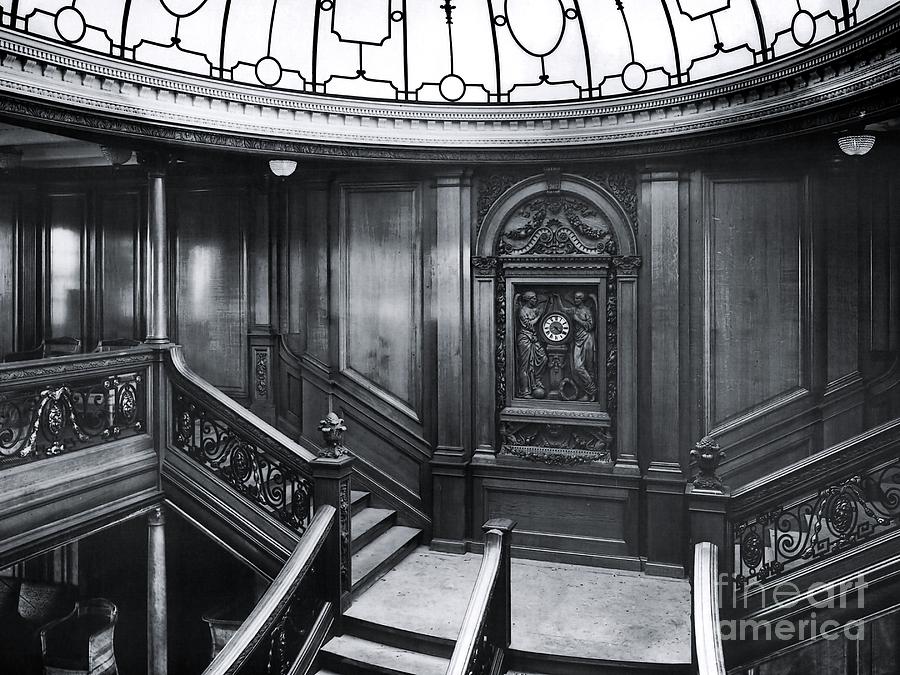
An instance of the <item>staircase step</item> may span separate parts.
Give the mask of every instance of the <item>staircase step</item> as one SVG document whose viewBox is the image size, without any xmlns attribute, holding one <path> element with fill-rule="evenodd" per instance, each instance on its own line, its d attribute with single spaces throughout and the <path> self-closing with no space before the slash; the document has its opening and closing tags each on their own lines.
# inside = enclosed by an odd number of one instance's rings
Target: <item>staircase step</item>
<svg viewBox="0 0 900 675">
<path fill-rule="evenodd" d="M 396 512 L 392 510 L 367 507 L 352 516 L 351 524 L 352 542 L 352 550 L 354 554 L 393 526 L 396 518 Z"/>
<path fill-rule="evenodd" d="M 389 675 L 444 675 L 449 664 L 449 660 L 392 647 L 347 635 L 332 638 L 322 649 L 321 653 L 329 667 L 338 667 L 342 665 L 350 666 L 356 672 Z"/>
<path fill-rule="evenodd" d="M 352 556 L 352 592 L 357 593 L 362 591 L 379 578 L 381 574 L 389 570 L 417 546 L 420 529 L 402 526 L 393 526 Z"/>
<path fill-rule="evenodd" d="M 370 493 L 365 491 L 351 490 L 351 513 L 355 514 L 363 509 L 368 507 L 370 503 Z"/>
</svg>

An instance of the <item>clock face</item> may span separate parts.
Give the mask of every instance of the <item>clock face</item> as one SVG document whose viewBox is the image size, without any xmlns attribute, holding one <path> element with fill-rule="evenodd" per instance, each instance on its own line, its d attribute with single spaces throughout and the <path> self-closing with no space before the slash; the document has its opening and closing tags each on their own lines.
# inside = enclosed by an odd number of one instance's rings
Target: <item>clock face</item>
<svg viewBox="0 0 900 675">
<path fill-rule="evenodd" d="M 561 314 L 555 313 L 546 317 L 542 325 L 542 331 L 547 340 L 551 342 L 560 342 L 566 339 L 570 331 L 570 325 L 568 319 Z"/>
</svg>

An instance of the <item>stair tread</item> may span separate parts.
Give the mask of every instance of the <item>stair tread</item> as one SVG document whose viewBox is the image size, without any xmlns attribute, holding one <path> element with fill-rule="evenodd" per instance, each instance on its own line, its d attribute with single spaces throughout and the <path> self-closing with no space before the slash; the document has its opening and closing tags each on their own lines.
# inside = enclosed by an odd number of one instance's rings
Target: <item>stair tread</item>
<svg viewBox="0 0 900 675">
<path fill-rule="evenodd" d="M 384 509 L 367 507 L 352 515 L 351 522 L 351 528 L 352 538 L 354 541 L 361 538 L 371 530 L 377 527 L 392 518 L 396 512 L 390 509 Z"/>
<path fill-rule="evenodd" d="M 365 577 L 380 564 L 394 553 L 405 546 L 421 533 L 420 529 L 403 526 L 393 526 L 364 547 L 352 556 L 352 566 L 353 586 Z"/>
<path fill-rule="evenodd" d="M 351 490 L 351 504 L 355 504 L 360 501 L 364 500 L 368 497 L 370 493 L 365 491 Z"/>
<path fill-rule="evenodd" d="M 323 647 L 322 652 L 359 664 L 379 667 L 384 672 L 414 675 L 445 675 L 449 660 L 389 646 L 348 635 L 343 635 L 332 639 Z"/>
</svg>

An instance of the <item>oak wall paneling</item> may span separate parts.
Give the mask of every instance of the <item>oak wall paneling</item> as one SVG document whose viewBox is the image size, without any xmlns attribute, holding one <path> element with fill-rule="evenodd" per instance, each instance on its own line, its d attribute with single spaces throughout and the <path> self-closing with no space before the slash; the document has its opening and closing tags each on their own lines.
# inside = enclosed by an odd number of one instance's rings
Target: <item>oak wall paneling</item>
<svg viewBox="0 0 900 675">
<path fill-rule="evenodd" d="M 344 184 L 340 191 L 341 212 L 338 237 L 340 274 L 337 285 L 339 294 L 336 305 L 341 319 L 338 326 L 337 359 L 341 375 L 407 416 L 415 423 L 421 424 L 423 415 L 424 336 L 423 323 L 423 272 L 420 189 L 416 183 L 379 184 Z"/>
<path fill-rule="evenodd" d="M 434 364 L 433 330 L 425 325 L 430 309 L 426 301 L 430 286 L 430 254 L 433 238 L 433 209 L 427 206 L 421 180 L 359 180 L 351 178 L 333 184 L 329 247 L 330 276 L 330 332 L 329 337 L 333 406 L 348 422 L 349 431 L 344 438 L 360 460 L 357 470 L 362 479 L 387 488 L 380 497 L 401 506 L 401 513 L 426 530 L 431 526 L 427 514 L 431 488 L 428 464 L 432 453 L 432 398 L 433 378 L 426 378 L 426 364 Z"/>
<path fill-rule="evenodd" d="M 246 218 L 247 191 L 233 186 L 172 186 L 170 181 L 167 214 L 174 252 L 171 263 L 175 270 L 174 296 L 171 303 L 175 339 L 183 345 L 189 367 L 231 396 L 246 400 L 249 396 L 247 353 L 248 312 Z"/>
<path fill-rule="evenodd" d="M 865 397 L 864 382 L 860 368 L 860 330 L 861 266 L 865 232 L 859 225 L 860 202 L 858 192 L 858 177 L 851 167 L 845 166 L 822 174 L 817 182 L 813 201 L 817 209 L 817 218 L 824 234 L 824 271 L 826 287 L 823 330 L 826 336 L 826 383 L 822 402 L 823 446 L 828 447 L 863 431 Z"/>
<path fill-rule="evenodd" d="M 18 315 L 17 282 L 20 272 L 19 260 L 20 252 L 20 204 L 18 192 L 2 192 L 0 196 L 0 357 L 9 352 L 15 351 L 17 344 Z"/>
<path fill-rule="evenodd" d="M 50 190 L 42 195 L 43 209 L 43 297 L 44 325 L 43 336 L 48 337 L 74 337 L 82 340 L 82 349 L 87 349 L 91 340 L 89 322 L 93 307 L 88 293 L 90 272 L 88 221 L 88 195 L 85 190 L 69 191 Z"/>
<path fill-rule="evenodd" d="M 98 339 L 130 338 L 139 340 L 144 338 L 143 265 L 143 239 L 146 204 L 139 190 L 120 189 L 112 192 L 97 192 L 98 244 Z"/>
<path fill-rule="evenodd" d="M 701 426 L 704 433 L 713 433 L 729 451 L 723 473 L 732 488 L 772 470 L 773 457 L 779 466 L 821 448 L 821 413 L 817 405 L 824 386 L 825 357 L 822 330 L 814 330 L 814 321 L 822 322 L 824 277 L 814 273 L 814 266 L 823 259 L 816 250 L 823 238 L 814 238 L 809 179 L 802 174 L 762 175 L 749 172 L 703 175 L 701 252 L 694 248 L 703 270 L 700 292 L 703 299 L 698 320 L 703 327 L 700 373 Z"/>
</svg>

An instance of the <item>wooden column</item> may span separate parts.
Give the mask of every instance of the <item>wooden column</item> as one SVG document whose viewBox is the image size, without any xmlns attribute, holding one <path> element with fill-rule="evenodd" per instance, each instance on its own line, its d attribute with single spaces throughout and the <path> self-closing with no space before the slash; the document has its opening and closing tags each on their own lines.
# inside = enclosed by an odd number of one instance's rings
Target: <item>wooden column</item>
<svg viewBox="0 0 900 675">
<path fill-rule="evenodd" d="M 437 175 L 435 180 L 436 202 L 436 233 L 433 259 L 434 279 L 434 301 L 437 335 L 437 368 L 436 377 L 437 409 L 437 440 L 435 453 L 431 461 L 433 488 L 433 549 L 463 552 L 466 533 L 466 467 L 471 455 L 471 343 L 469 279 L 470 275 L 471 179 L 467 172 L 458 170 Z"/>
<path fill-rule="evenodd" d="M 166 590 L 165 523 L 164 513 L 161 506 L 156 506 L 148 516 L 148 582 L 147 586 L 148 598 L 147 632 L 148 638 L 148 675 L 167 675 L 167 611 Z"/>
<path fill-rule="evenodd" d="M 679 291 L 680 235 L 679 174 L 673 171 L 661 172 L 654 171 L 643 174 L 641 194 L 642 221 L 649 232 L 650 330 L 649 395 L 650 406 L 648 435 L 644 436 L 647 452 L 641 463 L 645 467 L 647 572 L 678 576 L 683 576 L 686 534 L 683 519 L 684 507 L 685 478 L 682 471 L 680 393 L 681 326 L 680 321 L 681 296 Z"/>
<path fill-rule="evenodd" d="M 149 231 L 147 257 L 147 330 L 146 343 L 168 343 L 169 292 L 168 287 L 168 237 L 166 217 L 165 160 L 158 156 L 152 156 L 144 160 L 148 167 L 148 205 L 149 209 L 148 224 Z"/>
</svg>

